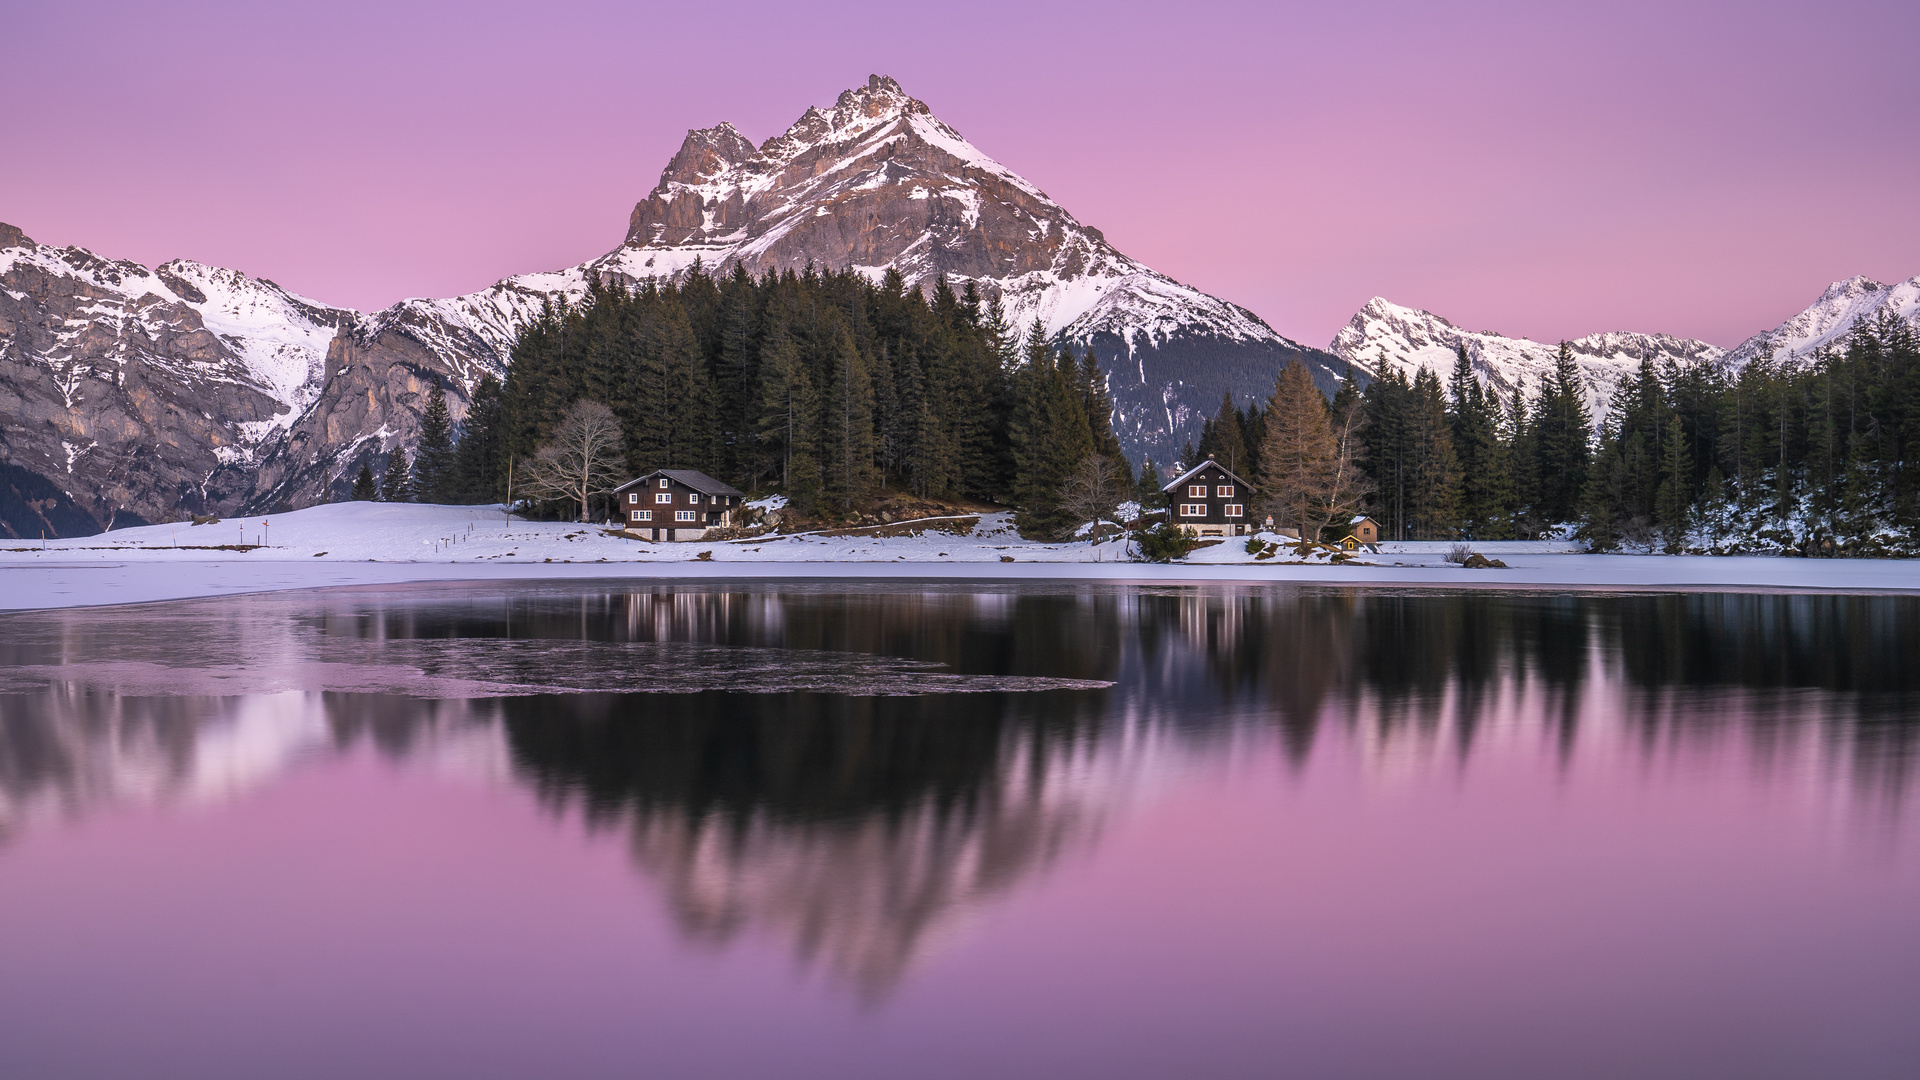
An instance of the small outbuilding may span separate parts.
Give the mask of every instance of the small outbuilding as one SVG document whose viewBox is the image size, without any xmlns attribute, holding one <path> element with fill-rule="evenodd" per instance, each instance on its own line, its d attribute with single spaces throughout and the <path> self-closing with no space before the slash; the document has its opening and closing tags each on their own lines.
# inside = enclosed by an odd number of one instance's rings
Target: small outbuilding
<svg viewBox="0 0 1920 1080">
<path fill-rule="evenodd" d="M 642 539 L 661 541 L 693 541 L 703 539 L 709 529 L 734 527 L 742 507 L 744 493 L 697 470 L 666 469 L 646 474 L 613 489 L 626 531 Z"/>
<path fill-rule="evenodd" d="M 1170 518 L 1182 531 L 1194 536 L 1231 536 L 1250 535 L 1255 531 L 1248 510 L 1255 488 L 1210 457 L 1206 461 L 1190 469 L 1162 487 L 1162 492 L 1167 496 Z"/>
<path fill-rule="evenodd" d="M 1349 524 L 1349 538 L 1357 545 L 1365 546 L 1370 550 L 1377 551 L 1381 530 L 1380 524 L 1368 515 L 1360 515 L 1352 518 Z"/>
</svg>

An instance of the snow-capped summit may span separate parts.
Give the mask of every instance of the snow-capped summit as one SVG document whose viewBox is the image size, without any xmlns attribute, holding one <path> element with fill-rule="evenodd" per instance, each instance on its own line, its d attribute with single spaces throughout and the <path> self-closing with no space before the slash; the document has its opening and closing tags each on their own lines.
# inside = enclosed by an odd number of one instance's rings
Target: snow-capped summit
<svg viewBox="0 0 1920 1080">
<path fill-rule="evenodd" d="M 924 287 L 944 273 L 957 289 L 972 281 L 985 297 L 1001 299 L 1010 323 L 1023 330 L 1037 317 L 1048 334 L 1083 344 L 1104 333 L 1130 346 L 1201 331 L 1231 340 L 1297 347 L 1248 311 L 1167 278 L 1128 258 L 1023 177 L 987 156 L 888 76 L 875 75 L 863 86 L 844 91 L 830 109 L 808 108 L 789 129 L 755 147 L 730 124 L 690 131 L 653 191 L 634 208 L 624 244 L 589 268 L 629 282 L 676 275 L 700 265 L 724 273 L 741 264 L 751 272 L 852 267 L 876 277 L 889 268 L 901 273 L 910 287 Z"/>
<path fill-rule="evenodd" d="M 1894 318 L 1920 329 L 1920 276 L 1889 286 L 1862 275 L 1830 284 L 1815 303 L 1772 330 L 1754 335 L 1728 353 L 1730 363 L 1741 366 L 1755 360 L 1797 360 L 1807 358 L 1825 347 L 1840 344 L 1857 326 L 1883 318 Z"/>
<path fill-rule="evenodd" d="M 1337 384 L 1330 357 L 1285 338 L 1248 310 L 1173 280 L 1124 255 L 1025 178 L 986 155 L 888 76 L 876 75 L 839 95 L 832 108 L 809 107 L 788 129 L 756 146 L 729 122 L 689 131 L 652 191 L 633 208 L 624 242 L 606 255 L 563 271 L 510 277 L 481 292 L 446 300 L 407 300 L 372 317 L 374 326 L 400 328 L 447 358 L 468 386 L 480 371 L 504 372 L 512 340 L 548 297 L 580 300 L 592 281 L 680 280 L 697 266 L 707 274 L 852 268 L 875 279 L 895 269 L 912 288 L 928 288 L 943 273 L 957 291 L 972 283 L 985 300 L 999 299 L 1009 324 L 1022 333 L 1037 319 L 1050 339 L 1096 352 L 1109 375 L 1116 431 L 1131 455 L 1168 463 L 1229 391 L 1243 402 L 1269 393 L 1282 365 L 1304 358 L 1327 389 Z"/>
<path fill-rule="evenodd" d="M 1333 339 L 1329 350 L 1372 377 L 1395 369 L 1411 379 L 1424 367 L 1445 382 L 1456 364 L 1456 349 L 1464 345 L 1475 373 L 1507 403 L 1523 381 L 1531 398 L 1554 373 L 1558 344 L 1464 330 L 1436 314 L 1373 297 Z M 1589 412 L 1597 420 L 1604 417 L 1620 386 L 1636 377 L 1642 359 L 1687 364 L 1718 361 L 1725 351 L 1705 342 L 1659 334 L 1608 332 L 1568 341 L 1580 375 Z"/>
</svg>

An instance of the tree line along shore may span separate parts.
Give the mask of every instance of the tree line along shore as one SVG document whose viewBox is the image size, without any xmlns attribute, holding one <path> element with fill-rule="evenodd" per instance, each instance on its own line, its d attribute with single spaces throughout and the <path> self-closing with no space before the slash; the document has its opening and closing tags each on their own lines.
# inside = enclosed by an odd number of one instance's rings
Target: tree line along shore
<svg viewBox="0 0 1920 1080">
<path fill-rule="evenodd" d="M 1860 327 L 1842 344 L 1803 362 L 1759 360 L 1739 369 L 1646 362 L 1603 419 L 1589 416 L 1567 347 L 1544 385 L 1501 398 L 1477 378 L 1463 350 L 1445 382 L 1430 370 L 1347 379 L 1330 402 L 1295 363 L 1265 401 L 1224 401 L 1179 462 L 1128 462 L 1110 425 L 1112 407 L 1095 357 L 1052 348 L 1039 325 L 1017 330 L 969 286 L 958 293 L 941 280 L 924 296 L 890 270 L 878 283 L 858 273 L 808 270 L 754 278 L 743 272 L 633 289 L 598 283 L 580 305 L 551 305 L 518 337 L 505 383 L 483 376 L 459 426 L 431 394 L 416 455 L 358 461 L 354 497 L 458 503 L 535 496 L 535 513 L 595 512 L 606 504 L 592 480 L 566 497 L 539 483 L 540 468 L 557 469 L 585 403 L 601 408 L 617 433 L 597 454 L 599 476 L 626 478 L 662 468 L 699 470 L 749 491 L 783 493 L 796 520 L 850 522 L 882 494 L 1012 506 L 1022 535 L 1053 540 L 1131 498 L 1156 515 L 1162 480 L 1210 456 L 1258 487 L 1255 512 L 1328 540 L 1353 514 L 1368 513 L 1393 540 L 1495 540 L 1577 535 L 1597 550 L 1830 555 L 1920 554 L 1920 353 L 1912 327 L 1890 320 Z"/>
</svg>

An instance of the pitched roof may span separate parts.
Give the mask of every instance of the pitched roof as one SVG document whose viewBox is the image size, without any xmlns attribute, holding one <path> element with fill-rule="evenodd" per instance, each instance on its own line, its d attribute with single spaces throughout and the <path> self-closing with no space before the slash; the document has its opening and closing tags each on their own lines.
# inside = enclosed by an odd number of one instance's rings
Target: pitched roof
<svg viewBox="0 0 1920 1080">
<path fill-rule="evenodd" d="M 704 494 L 718 496 L 743 496 L 744 493 L 733 487 L 696 470 L 662 469 L 636 478 L 612 490 L 617 493 L 657 477 L 663 476 L 679 484 Z"/>
<path fill-rule="evenodd" d="M 1162 493 L 1168 493 L 1185 482 L 1197 473 L 1210 466 L 1217 468 L 1222 472 L 1250 490 L 1258 490 L 1257 485 L 1253 485 L 1237 475 L 1213 458 L 1210 457 L 1200 464 L 1195 466 L 1176 478 L 1163 485 L 1161 489 Z"/>
</svg>

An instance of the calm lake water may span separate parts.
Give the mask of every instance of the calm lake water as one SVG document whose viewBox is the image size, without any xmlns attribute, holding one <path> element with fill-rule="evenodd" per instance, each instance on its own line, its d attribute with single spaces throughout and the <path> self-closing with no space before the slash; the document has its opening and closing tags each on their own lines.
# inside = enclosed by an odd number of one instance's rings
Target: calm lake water
<svg viewBox="0 0 1920 1080">
<path fill-rule="evenodd" d="M 1920 1062 L 1920 598 L 1791 595 L 1551 595 L 1274 589 L 755 585 L 673 588 L 608 582 L 325 591 L 0 617 L 0 1076 L 28 1078 L 1023 1077 L 1915 1077 Z"/>
</svg>

